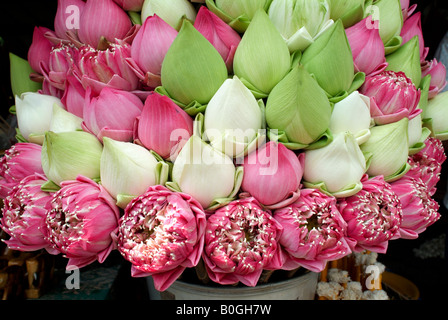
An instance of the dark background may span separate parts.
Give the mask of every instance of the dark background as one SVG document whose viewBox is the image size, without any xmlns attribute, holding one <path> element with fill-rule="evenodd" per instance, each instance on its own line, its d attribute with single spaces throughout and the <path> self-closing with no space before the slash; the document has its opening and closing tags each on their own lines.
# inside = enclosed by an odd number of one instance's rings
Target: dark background
<svg viewBox="0 0 448 320">
<path fill-rule="evenodd" d="M 416 284 L 420 291 L 420 300 L 435 300 L 448 298 L 446 289 L 448 284 L 447 276 L 448 266 L 446 257 L 435 257 L 423 259 L 415 256 L 415 249 L 436 238 L 446 235 L 448 228 L 448 213 L 442 202 L 446 190 L 447 172 L 447 162 L 443 167 L 442 175 L 435 198 L 441 206 L 440 211 L 443 217 L 415 240 L 397 240 L 389 242 L 389 249 L 387 254 L 379 256 L 379 261 L 386 265 L 387 270 L 402 275 Z M 0 2 L 0 81 L 1 85 L 0 98 L 0 115 L 6 120 L 9 116 L 8 109 L 14 102 L 9 83 L 9 51 L 23 58 L 27 59 L 27 52 L 32 40 L 34 26 L 44 26 L 53 30 L 53 23 L 56 10 L 57 1 L 37 1 L 9 0 Z M 410 2 L 419 4 L 416 11 L 422 12 L 422 27 L 426 46 L 430 48 L 428 60 L 432 59 L 439 43 L 448 29 L 448 0 L 421 0 Z M 122 280 L 117 285 L 127 293 L 126 298 L 130 299 L 145 296 L 142 292 L 128 289 L 135 285 L 141 287 L 142 282 L 129 277 L 129 265 L 124 263 L 124 271 L 119 273 Z"/>
</svg>

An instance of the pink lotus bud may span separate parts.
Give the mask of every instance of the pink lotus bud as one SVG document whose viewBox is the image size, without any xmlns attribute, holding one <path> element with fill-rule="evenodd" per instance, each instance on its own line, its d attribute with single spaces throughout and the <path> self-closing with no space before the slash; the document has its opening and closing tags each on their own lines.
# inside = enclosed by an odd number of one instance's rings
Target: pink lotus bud
<svg viewBox="0 0 448 320">
<path fill-rule="evenodd" d="M 137 12 L 141 11 L 143 4 L 144 0 L 114 0 L 114 2 L 115 2 L 126 11 L 133 11 Z"/>
<path fill-rule="evenodd" d="M 196 266 L 202 254 L 204 243 L 204 235 L 206 224 L 206 216 L 201 206 L 197 201 L 187 194 L 171 191 L 160 185 L 149 187 L 145 193 L 131 201 L 125 209 L 125 214 L 120 220 L 118 238 L 118 249 L 125 259 L 132 263 L 131 274 L 135 277 L 139 277 L 151 275 L 154 280 L 155 288 L 160 291 L 166 290 L 182 273 L 185 269 Z"/>
<path fill-rule="evenodd" d="M 42 70 L 44 77 L 49 83 L 49 84 L 57 89 L 64 90 L 66 89 L 66 84 L 67 78 L 72 72 L 76 68 L 76 64 L 79 58 L 78 57 L 79 52 L 77 48 L 70 44 L 68 45 L 61 43 L 53 48 L 50 54 L 49 59 L 48 68 L 42 66 Z"/>
<path fill-rule="evenodd" d="M 189 138 L 193 133 L 193 122 L 192 118 L 169 98 L 156 93 L 152 93 L 146 100 L 141 114 L 137 119 L 134 130 L 134 141 L 150 150 L 153 150 L 163 158 L 174 160 L 178 153 Z"/>
<path fill-rule="evenodd" d="M 279 242 L 283 229 L 281 225 L 272 217 L 270 211 L 265 211 L 253 197 L 236 200 L 219 209 L 213 214 L 208 217 L 205 235 L 205 245 L 203 256 L 207 272 L 212 281 L 223 285 L 239 283 L 239 281 L 248 286 L 255 286 L 263 270 L 276 270 L 283 266 Z"/>
<path fill-rule="evenodd" d="M 248 193 L 264 205 L 277 207 L 286 205 L 295 200 L 299 193 L 299 186 L 303 175 L 304 155 L 300 153 L 299 157 L 292 151 L 286 148 L 283 144 L 270 141 L 256 151 L 249 154 L 244 160 L 243 169 L 244 167 L 244 175 L 242 183 L 242 190 Z"/>
<path fill-rule="evenodd" d="M 53 45 L 44 35 L 50 29 L 43 27 L 35 27 L 34 30 L 32 42 L 29 48 L 27 58 L 30 65 L 33 70 L 40 74 L 43 74 L 42 68 L 48 68 L 50 53 L 52 51 Z"/>
<path fill-rule="evenodd" d="M 280 239 L 280 243 L 286 254 L 286 260 L 282 268 L 290 270 L 302 266 L 314 272 L 320 272 L 325 268 L 327 261 L 340 259 L 352 252 L 344 236 L 346 231 L 347 225 L 340 213 L 336 205 L 336 198 L 327 195 L 316 189 L 302 189 L 299 198 L 292 204 L 275 211 L 273 216 L 283 227 L 284 230 Z"/>
<path fill-rule="evenodd" d="M 446 68 L 444 64 L 439 62 L 435 59 L 422 64 L 422 78 L 429 74 L 431 75 L 431 79 L 430 84 L 428 95 L 428 99 L 432 99 L 440 92 L 444 89 L 447 83 L 446 77 L 447 71 L 446 73 Z"/>
<path fill-rule="evenodd" d="M 5 241 L 10 249 L 24 251 L 33 251 L 42 249 L 49 246 L 42 233 L 42 227 L 44 223 L 47 211 L 45 207 L 52 197 L 50 194 L 41 190 L 42 185 L 48 181 L 44 176 L 37 174 L 31 174 L 20 181 L 12 190 L 4 200 L 4 205 L 2 209 L 2 214 L 1 223 L 3 230 L 11 236 L 9 240 Z"/>
<path fill-rule="evenodd" d="M 220 54 L 226 64 L 227 68 L 230 73 L 233 69 L 233 60 L 237 46 L 241 40 L 240 35 L 226 23 L 203 5 L 199 10 L 194 23 L 194 27 L 211 43 Z"/>
<path fill-rule="evenodd" d="M 138 88 L 138 78 L 126 62 L 126 59 L 130 57 L 130 45 L 126 43 L 111 44 L 108 49 L 102 51 L 93 49 L 91 46 L 85 46 L 80 49 L 79 62 L 79 70 L 75 70 L 75 76 L 78 77 L 85 88 L 90 87 L 94 95 L 98 95 L 104 87 L 108 87 L 128 91 L 132 91 Z"/>
<path fill-rule="evenodd" d="M 84 120 L 82 124 L 83 129 L 92 133 L 101 141 L 103 137 L 108 137 L 115 140 L 127 142 L 132 140 L 134 123 L 136 118 L 141 114 L 143 104 L 139 98 L 132 93 L 105 87 L 97 97 L 92 97 L 90 88 L 87 88 L 86 98 L 84 106 L 83 115 Z"/>
<path fill-rule="evenodd" d="M 132 24 L 129 17 L 124 10 L 111 0 L 88 0 L 80 16 L 80 21 L 78 34 L 79 38 L 83 43 L 91 46 L 97 48 L 103 38 L 112 43 L 116 42 L 116 39 L 123 39 L 132 27 Z"/>
<path fill-rule="evenodd" d="M 85 100 L 86 91 L 78 79 L 72 75 L 67 76 L 66 88 L 63 95 L 61 99 L 62 104 L 65 106 L 66 110 L 75 115 L 81 118 L 83 117 L 83 112 Z"/>
<path fill-rule="evenodd" d="M 24 178 L 35 173 L 44 174 L 41 164 L 41 146 L 33 143 L 15 143 L 12 147 L 5 151 L 5 154 L 0 159 L 0 198 L 5 198 L 11 189 Z"/>
<path fill-rule="evenodd" d="M 420 59 L 423 62 L 428 54 L 429 48 L 424 46 L 424 41 L 422 29 L 421 24 L 421 14 L 422 13 L 418 12 L 407 18 L 402 27 L 400 35 L 403 40 L 402 45 L 411 40 L 414 36 L 418 36 L 419 43 Z"/>
<path fill-rule="evenodd" d="M 55 252 L 59 252 L 69 259 L 66 269 L 69 270 L 83 267 L 97 260 L 102 263 L 116 246 L 114 240 L 118 229 L 119 211 L 114 199 L 108 194 L 102 186 L 80 175 L 76 180 L 65 181 L 61 183 L 61 189 L 54 194 L 49 204 L 44 230 L 45 237 Z"/>
<path fill-rule="evenodd" d="M 414 170 L 410 170 L 406 175 L 391 184 L 392 190 L 396 193 L 400 200 L 402 207 L 403 215 L 400 230 L 400 237 L 406 239 L 416 239 L 420 233 L 421 233 L 440 218 L 440 214 L 438 212 L 439 206 L 437 202 L 431 198 L 432 194 L 423 180 L 419 177 L 419 173 Z"/>
<path fill-rule="evenodd" d="M 58 4 L 56 13 L 54 21 L 54 25 L 55 33 L 59 38 L 64 39 L 69 39 L 66 33 L 67 31 L 72 32 L 76 34 L 79 29 L 80 25 L 80 17 L 86 3 L 81 0 L 58 0 Z"/>
<path fill-rule="evenodd" d="M 347 224 L 347 239 L 353 251 L 358 252 L 364 250 L 368 250 L 379 253 L 385 253 L 388 246 L 388 241 L 398 237 L 402 216 L 402 207 L 399 199 L 392 189 L 389 183 L 385 182 L 383 176 L 376 176 L 370 179 L 366 176 L 362 179 L 363 189 L 356 194 L 346 198 L 342 198 L 338 199 L 338 208 Z"/>
<path fill-rule="evenodd" d="M 154 15 L 146 19 L 133 40 L 131 48 L 131 55 L 132 59 L 128 60 L 134 70 L 141 80 L 149 87 L 155 88 L 161 84 L 160 76 L 162 63 L 167 51 L 176 37 L 178 32 L 166 22 L 156 15 Z"/>
<path fill-rule="evenodd" d="M 417 89 L 410 79 L 402 72 L 385 71 L 377 75 L 368 76 L 360 90 L 361 93 L 371 98 L 371 115 L 377 125 L 396 122 L 406 117 L 412 119 L 423 111 L 417 108 L 420 98 L 420 89 Z"/>
<path fill-rule="evenodd" d="M 379 29 L 374 27 L 371 17 L 371 15 L 345 30 L 352 52 L 353 56 L 355 71 L 356 72 L 362 71 L 367 75 L 380 73 L 387 67 L 384 45 L 379 33 Z"/>
</svg>

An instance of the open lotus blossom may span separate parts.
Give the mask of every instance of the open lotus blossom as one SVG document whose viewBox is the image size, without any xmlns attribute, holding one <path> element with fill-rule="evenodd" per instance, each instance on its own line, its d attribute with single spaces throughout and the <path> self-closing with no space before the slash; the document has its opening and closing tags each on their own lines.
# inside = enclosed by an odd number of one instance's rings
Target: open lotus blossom
<svg viewBox="0 0 448 320">
<path fill-rule="evenodd" d="M 370 109 L 372 117 L 377 125 L 385 124 L 397 121 L 405 117 L 411 119 L 421 113 L 421 109 L 417 108 L 420 98 L 420 90 L 416 88 L 410 79 L 402 72 L 386 71 L 379 74 L 367 77 L 364 84 L 360 89 L 360 93 L 372 98 Z"/>
<path fill-rule="evenodd" d="M 439 205 L 435 200 L 431 198 L 432 193 L 417 171 L 415 170 L 410 170 L 407 174 L 397 181 L 391 183 L 392 190 L 395 192 L 401 202 L 403 215 L 399 231 L 401 238 L 408 239 L 414 239 L 440 218 L 440 214 L 438 213 Z"/>
<path fill-rule="evenodd" d="M 393 239 L 399 237 L 399 230 L 402 219 L 402 207 L 399 199 L 392 189 L 389 183 L 385 182 L 383 176 L 378 176 L 368 179 L 367 175 L 362 179 L 363 189 L 356 194 L 346 198 L 342 198 L 338 200 L 338 208 L 347 224 L 347 239 L 353 251 L 358 252 L 364 250 L 368 250 L 379 253 L 385 253 L 388 245 L 388 241 Z"/>
<path fill-rule="evenodd" d="M 68 180 L 61 183 L 61 189 L 54 194 L 48 205 L 48 212 L 46 217 L 44 231 L 45 239 L 50 242 L 51 250 L 53 254 L 61 253 L 69 259 L 66 269 L 70 270 L 83 267 L 97 260 L 102 263 L 116 246 L 114 241 L 118 229 L 119 211 L 114 200 L 102 186 L 89 179 L 79 175 L 76 180 Z"/>
<path fill-rule="evenodd" d="M 153 276 L 155 288 L 160 291 L 166 290 L 179 276 L 187 268 L 196 266 L 202 254 L 204 242 L 204 235 L 206 224 L 206 217 L 201 205 L 192 197 L 183 193 L 173 192 L 160 185 L 149 187 L 146 192 L 130 202 L 126 208 L 124 216 L 120 220 L 118 239 L 118 249 L 125 258 L 132 263 L 131 273 L 133 277 Z"/>
<path fill-rule="evenodd" d="M 10 235 L 10 239 L 4 241 L 10 249 L 24 251 L 34 251 L 48 247 L 49 243 L 45 239 L 42 230 L 47 212 L 46 205 L 49 200 L 53 197 L 50 194 L 41 190 L 42 185 L 48 180 L 40 174 L 31 174 L 20 181 L 12 190 L 4 200 L 4 204 L 2 211 L 1 225 L 4 231 Z"/>
<path fill-rule="evenodd" d="M 446 68 L 444 64 L 437 61 L 437 59 L 433 59 L 433 60 L 422 63 L 422 78 L 429 74 L 431 75 L 430 88 L 429 86 L 428 98 L 431 99 L 433 98 L 440 92 L 444 89 L 447 83 L 446 77 L 447 73 Z"/>
<path fill-rule="evenodd" d="M 286 256 L 283 269 L 294 269 L 301 266 L 315 272 L 321 272 L 325 267 L 327 261 L 339 259 L 352 252 L 345 238 L 345 234 L 347 226 L 338 209 L 336 203 L 336 198 L 327 195 L 316 189 L 302 189 L 300 196 L 294 203 L 283 208 L 275 210 L 273 217 L 283 226 L 284 230 L 280 239 L 281 244 Z"/>
<path fill-rule="evenodd" d="M 44 174 L 41 163 L 41 152 L 42 148 L 40 145 L 32 143 L 15 143 L 12 147 L 5 151 L 4 155 L 0 159 L 0 198 L 5 198 L 12 188 L 20 182 L 24 178 L 35 173 Z"/>
<path fill-rule="evenodd" d="M 212 215 L 208 217 L 205 238 L 205 248 L 203 254 L 203 258 L 209 277 L 215 282 L 222 284 L 234 284 L 240 282 L 248 286 L 255 286 L 263 270 L 272 270 L 279 269 L 282 265 L 281 251 L 278 242 L 281 236 L 283 228 L 271 215 L 271 211 L 265 211 L 253 197 L 236 200 L 219 209 Z"/>
</svg>

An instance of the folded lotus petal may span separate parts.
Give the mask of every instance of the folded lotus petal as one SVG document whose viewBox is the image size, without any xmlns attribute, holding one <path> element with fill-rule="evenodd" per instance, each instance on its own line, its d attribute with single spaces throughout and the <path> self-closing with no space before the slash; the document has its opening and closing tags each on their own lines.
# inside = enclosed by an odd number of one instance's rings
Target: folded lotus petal
<svg viewBox="0 0 448 320">
<path fill-rule="evenodd" d="M 79 29 L 80 20 L 80 16 L 86 4 L 83 0 L 58 0 L 57 10 L 54 21 L 54 25 L 55 33 L 59 38 L 64 39 L 69 39 L 67 35 L 68 31 L 77 33 Z"/>
<path fill-rule="evenodd" d="M 32 42 L 28 50 L 27 57 L 29 63 L 32 69 L 39 74 L 43 74 L 42 68 L 48 68 L 50 52 L 51 52 L 53 48 L 53 44 L 45 37 L 45 33 L 50 30 L 44 27 L 35 27 L 33 34 Z"/>
<path fill-rule="evenodd" d="M 114 0 L 114 2 L 115 2 L 126 11 L 131 11 L 140 12 L 142 8 L 144 1 L 145 0 Z"/>
<path fill-rule="evenodd" d="M 446 68 L 443 63 L 438 62 L 436 59 L 430 61 L 422 64 L 422 79 L 429 74 L 431 77 L 429 92 L 428 98 L 431 99 L 433 98 L 444 89 L 447 83 L 446 76 Z"/>
<path fill-rule="evenodd" d="M 73 75 L 69 75 L 67 78 L 66 88 L 63 95 L 61 99 L 62 104 L 64 105 L 66 110 L 79 117 L 83 118 L 83 112 L 85 99 L 86 91 L 80 81 Z"/>
<path fill-rule="evenodd" d="M 429 51 L 429 48 L 425 47 L 424 40 L 421 23 L 421 12 L 416 12 L 405 20 L 402 27 L 400 35 L 403 40 L 402 45 L 411 40 L 414 36 L 418 36 L 419 49 L 420 55 L 420 59 L 423 63 Z"/>
<path fill-rule="evenodd" d="M 448 91 L 446 91 L 438 94 L 433 98 L 429 100 L 427 105 L 422 116 L 425 123 L 430 129 L 435 138 L 437 138 L 443 141 L 448 139 L 448 129 L 447 122 L 445 121 L 448 110 L 447 106 L 448 96 Z"/>
<path fill-rule="evenodd" d="M 345 28 L 349 28 L 364 18 L 365 0 L 349 0 L 345 1 L 333 0 L 328 0 L 331 9 L 330 12 L 330 18 L 336 22 L 339 18 L 343 23 Z"/>
</svg>

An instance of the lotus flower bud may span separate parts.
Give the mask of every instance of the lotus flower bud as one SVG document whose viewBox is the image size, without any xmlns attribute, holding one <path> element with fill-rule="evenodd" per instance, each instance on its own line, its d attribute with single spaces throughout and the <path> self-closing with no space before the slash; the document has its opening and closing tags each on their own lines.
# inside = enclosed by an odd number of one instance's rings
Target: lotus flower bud
<svg viewBox="0 0 448 320">
<path fill-rule="evenodd" d="M 87 178 L 80 176 L 77 180 L 65 181 L 61 184 L 62 188 L 53 195 L 53 199 L 49 203 L 44 230 L 45 237 L 50 243 L 54 251 L 59 252 L 69 259 L 66 270 L 81 268 L 95 261 L 102 263 L 116 246 L 114 239 L 116 239 L 118 229 L 119 211 L 110 195 L 106 192 L 102 186 Z"/>
<path fill-rule="evenodd" d="M 94 48 L 98 48 L 103 38 L 109 42 L 114 43 L 116 39 L 123 39 L 130 30 L 132 26 L 130 19 L 124 10 L 117 5 L 113 0 L 97 0 L 93 1 L 89 0 L 85 5 L 80 16 L 78 36 L 82 43 L 92 46 Z"/>
<path fill-rule="evenodd" d="M 141 113 L 143 107 L 143 103 L 137 96 L 132 93 L 125 91 L 108 88 L 104 88 L 98 97 L 91 97 L 91 91 L 88 87 L 86 95 L 86 99 L 83 112 L 83 128 L 87 131 L 97 136 L 101 142 L 104 136 L 121 141 L 132 141 L 133 133 L 133 128 L 135 120 Z"/>
<path fill-rule="evenodd" d="M 428 95 L 428 100 L 433 98 L 444 89 L 447 83 L 446 77 L 447 71 L 446 73 L 446 68 L 444 64 L 439 62 L 435 59 L 434 59 L 422 65 L 422 79 L 429 74 L 431 77 L 430 85 Z"/>
<path fill-rule="evenodd" d="M 259 132 L 265 128 L 264 117 L 264 105 L 261 100 L 257 102 L 251 91 L 244 86 L 244 85 L 235 75 L 232 79 L 227 79 L 213 97 L 210 101 L 205 112 L 204 121 L 204 134 L 212 146 L 231 157 L 238 157 L 243 156 L 252 151 L 264 140 L 265 135 Z"/>
<path fill-rule="evenodd" d="M 233 61 L 236 49 L 238 46 L 241 39 L 240 35 L 229 26 L 222 20 L 204 6 L 202 6 L 199 11 L 195 21 L 194 26 L 218 51 L 225 62 L 229 72 L 233 72 Z"/>
<path fill-rule="evenodd" d="M 306 187 L 317 188 L 324 192 L 329 193 L 337 197 L 344 197 L 352 195 L 362 189 L 361 179 L 366 171 L 366 158 L 362 152 L 354 136 L 348 132 L 334 134 L 334 140 L 326 146 L 318 149 L 310 150 L 305 150 L 304 179 L 304 184 Z"/>
<path fill-rule="evenodd" d="M 39 174 L 31 174 L 20 181 L 12 190 L 8 197 L 4 198 L 4 204 L 2 208 L 1 228 L 12 237 L 5 242 L 10 249 L 24 251 L 36 251 L 48 247 L 49 243 L 45 239 L 42 230 L 47 212 L 46 207 L 47 203 L 51 200 L 52 196 L 48 193 L 41 190 L 41 186 L 48 180 L 43 176 Z"/>
<path fill-rule="evenodd" d="M 279 241 L 283 228 L 271 215 L 269 211 L 264 210 L 253 197 L 233 201 L 224 207 L 219 209 L 213 214 L 208 217 L 205 235 L 205 245 L 202 257 L 208 274 L 212 281 L 223 285 L 234 284 L 240 282 L 248 286 L 256 286 L 263 270 L 276 270 L 282 267 L 281 247 Z"/>
<path fill-rule="evenodd" d="M 206 0 L 207 7 L 220 18 L 228 24 L 239 33 L 244 33 L 253 19 L 257 11 L 261 9 L 262 10 L 267 11 L 270 4 L 272 0 Z"/>
<path fill-rule="evenodd" d="M 141 80 L 149 87 L 156 87 L 162 84 L 160 77 L 162 65 L 164 59 L 167 51 L 178 34 L 176 30 L 158 16 L 154 15 L 146 19 L 142 26 L 137 33 L 132 43 L 131 50 L 131 60 L 127 60 L 132 63 L 132 67 Z"/>
<path fill-rule="evenodd" d="M 448 126 L 446 121 L 448 114 L 448 91 L 439 94 L 432 99 L 428 101 L 428 104 L 423 115 L 423 119 L 430 120 L 430 122 L 426 122 L 435 137 L 443 141 L 448 139 Z"/>
<path fill-rule="evenodd" d="M 42 136 L 45 132 L 49 130 L 50 125 L 53 112 L 53 103 L 63 107 L 60 99 L 59 98 L 48 95 L 31 92 L 27 92 L 15 97 L 15 103 L 18 125 L 21 134 L 27 141 L 42 144 L 43 141 Z"/>
<path fill-rule="evenodd" d="M 32 42 L 28 50 L 28 54 L 27 58 L 30 65 L 32 69 L 40 74 L 43 74 L 42 68 L 48 68 L 50 52 L 52 51 L 53 45 L 45 36 L 45 33 L 50 30 L 44 27 L 35 27 L 34 29 Z"/>
<path fill-rule="evenodd" d="M 318 37 L 324 32 L 334 23 L 330 18 L 330 8 L 327 0 L 273 0 L 270 6 L 268 13 L 271 20 L 277 28 L 288 45 L 290 52 L 303 51 Z"/>
<path fill-rule="evenodd" d="M 307 147 L 314 143 L 324 145 L 329 142 L 328 134 L 327 130 L 330 122 L 331 112 L 331 106 L 325 93 L 318 84 L 306 70 L 301 66 L 296 66 L 273 89 L 267 100 L 266 107 L 266 121 L 269 129 L 278 131 L 278 140 L 286 145 L 289 149 L 299 149 Z M 271 135 L 271 139 L 275 140 Z"/>
<path fill-rule="evenodd" d="M 264 205 L 277 207 L 279 204 L 286 205 L 295 200 L 300 192 L 299 190 L 300 182 L 302 178 L 304 169 L 304 163 L 303 154 L 299 157 L 292 151 L 286 148 L 283 144 L 270 141 L 254 152 L 250 153 L 244 160 L 243 169 L 244 167 L 244 175 L 242 183 L 242 190 L 248 193 Z"/>
<path fill-rule="evenodd" d="M 371 117 L 370 116 L 370 99 L 366 96 L 362 95 L 357 91 L 355 91 L 347 97 L 334 105 L 330 121 L 329 128 L 333 134 L 341 133 L 347 131 L 353 134 L 358 143 L 361 144 L 368 140 L 370 136 Z"/>
<path fill-rule="evenodd" d="M 75 76 L 71 75 L 67 77 L 66 88 L 63 95 L 61 99 L 62 104 L 65 106 L 66 110 L 75 115 L 81 118 L 83 117 L 83 112 L 85 99 L 86 91 L 79 80 Z"/>
<path fill-rule="evenodd" d="M 192 4 L 187 0 L 174 0 L 170 1 L 162 0 L 144 0 L 143 6 L 141 12 L 141 17 L 143 22 L 150 16 L 157 15 L 170 25 L 175 29 L 178 30 L 181 28 L 183 19 L 185 18 L 190 20 L 190 21 L 194 22 L 196 17 L 196 12 Z"/>
<path fill-rule="evenodd" d="M 98 179 L 100 176 L 100 160 L 103 147 L 96 137 L 89 133 L 80 131 L 56 133 L 49 131 L 45 133 L 45 137 L 43 145 L 41 158 L 43 171 L 48 178 L 57 185 L 66 180 L 74 180 L 79 174 L 92 179 Z"/>
<path fill-rule="evenodd" d="M 391 70 L 397 72 L 402 72 L 409 78 L 410 78 L 416 87 L 419 87 L 422 78 L 420 58 L 418 43 L 418 37 L 416 36 L 404 44 L 394 52 L 386 56 L 386 60 L 388 64 L 386 70 Z"/>
<path fill-rule="evenodd" d="M 124 209 L 129 202 L 134 198 L 144 193 L 150 186 L 158 184 L 164 185 L 168 177 L 168 165 L 164 165 L 149 151 L 143 147 L 133 143 L 118 141 L 105 137 L 103 141 L 104 145 L 103 151 L 101 156 L 100 173 L 101 183 L 113 198 L 117 200 L 117 205 Z"/>
<path fill-rule="evenodd" d="M 196 135 L 192 135 L 179 153 L 174 163 L 172 171 L 172 182 L 167 182 L 167 187 L 175 191 L 180 191 L 189 194 L 199 201 L 204 208 L 210 210 L 215 209 L 217 205 L 221 205 L 225 202 L 230 202 L 235 196 L 241 184 L 242 174 L 242 167 L 236 169 L 231 158 L 212 147 L 203 141 Z M 207 180 L 207 184 L 202 182 Z"/>
<path fill-rule="evenodd" d="M 387 65 L 385 57 L 385 52 L 384 45 L 379 34 L 379 29 L 372 25 L 372 20 L 369 16 L 349 28 L 345 30 L 352 52 L 353 56 L 355 72 L 362 71 L 367 75 L 380 73 L 385 69 Z"/>
<path fill-rule="evenodd" d="M 374 127 L 370 129 L 371 133 L 369 140 L 360 146 L 363 152 L 367 152 L 372 154 L 367 172 L 370 176 L 374 176 L 383 175 L 386 182 L 393 181 L 400 178 L 403 175 L 409 170 L 409 166 L 407 163 L 409 149 L 408 138 L 408 118 L 404 118 L 396 122 L 384 125 Z"/>
<path fill-rule="evenodd" d="M 376 15 L 379 21 L 379 25 L 380 35 L 384 43 L 385 47 L 394 46 L 402 41 L 400 34 L 403 24 L 403 18 L 400 0 L 380 0 L 375 2 L 373 9 L 378 11 Z M 388 53 L 386 49 L 386 54 Z"/>
<path fill-rule="evenodd" d="M 421 93 L 412 82 L 403 72 L 384 71 L 380 74 L 367 77 L 365 82 L 359 92 L 371 98 L 372 98 L 370 107 L 371 115 L 376 124 L 380 125 L 395 122 L 405 117 L 412 119 L 422 112 L 418 107 L 420 99 Z"/>
<path fill-rule="evenodd" d="M 61 39 L 68 39 L 66 32 L 74 32 L 76 35 L 80 27 L 80 17 L 86 3 L 81 0 L 58 0 L 57 10 L 54 21 L 54 27 L 56 36 Z"/>
<path fill-rule="evenodd" d="M 179 33 L 166 54 L 162 64 L 161 75 L 162 87 L 157 88 L 157 92 L 169 96 L 189 114 L 194 115 L 205 110 L 205 106 L 226 79 L 227 77 L 227 68 L 222 58 L 219 53 L 207 39 L 198 32 L 188 20 L 185 20 Z"/>
<path fill-rule="evenodd" d="M 365 0 L 348 0 L 344 1 L 334 0 L 328 0 L 330 8 L 331 8 L 330 13 L 330 18 L 335 21 L 341 19 L 343 23 L 345 28 L 351 27 L 362 19 L 364 15 L 365 4 Z"/>
<path fill-rule="evenodd" d="M 246 86 L 254 92 L 256 98 L 266 98 L 273 88 L 286 74 L 290 70 L 291 62 L 289 51 L 287 46 L 281 35 L 267 15 L 263 10 L 259 10 L 255 15 L 249 27 L 245 33 L 235 53 L 233 69 L 235 73 Z M 252 58 L 257 55 L 257 59 Z"/>
<path fill-rule="evenodd" d="M 424 39 L 421 24 L 421 13 L 417 12 L 408 18 L 404 23 L 401 32 L 400 36 L 401 36 L 403 40 L 402 45 L 406 43 L 410 40 L 415 36 L 418 36 L 419 49 L 420 57 L 421 61 L 423 62 L 428 54 L 429 48 L 424 46 Z"/>
<path fill-rule="evenodd" d="M 342 95 L 345 92 L 356 90 L 363 83 L 363 78 L 358 81 L 354 81 L 354 71 L 353 58 L 349 44 L 341 21 L 337 21 L 304 52 L 300 62 L 310 74 L 313 74 L 319 84 L 326 92 L 331 97 Z"/>
<path fill-rule="evenodd" d="M 142 8 L 144 0 L 114 0 L 116 3 L 126 11 L 129 11 L 140 12 Z"/>
</svg>

